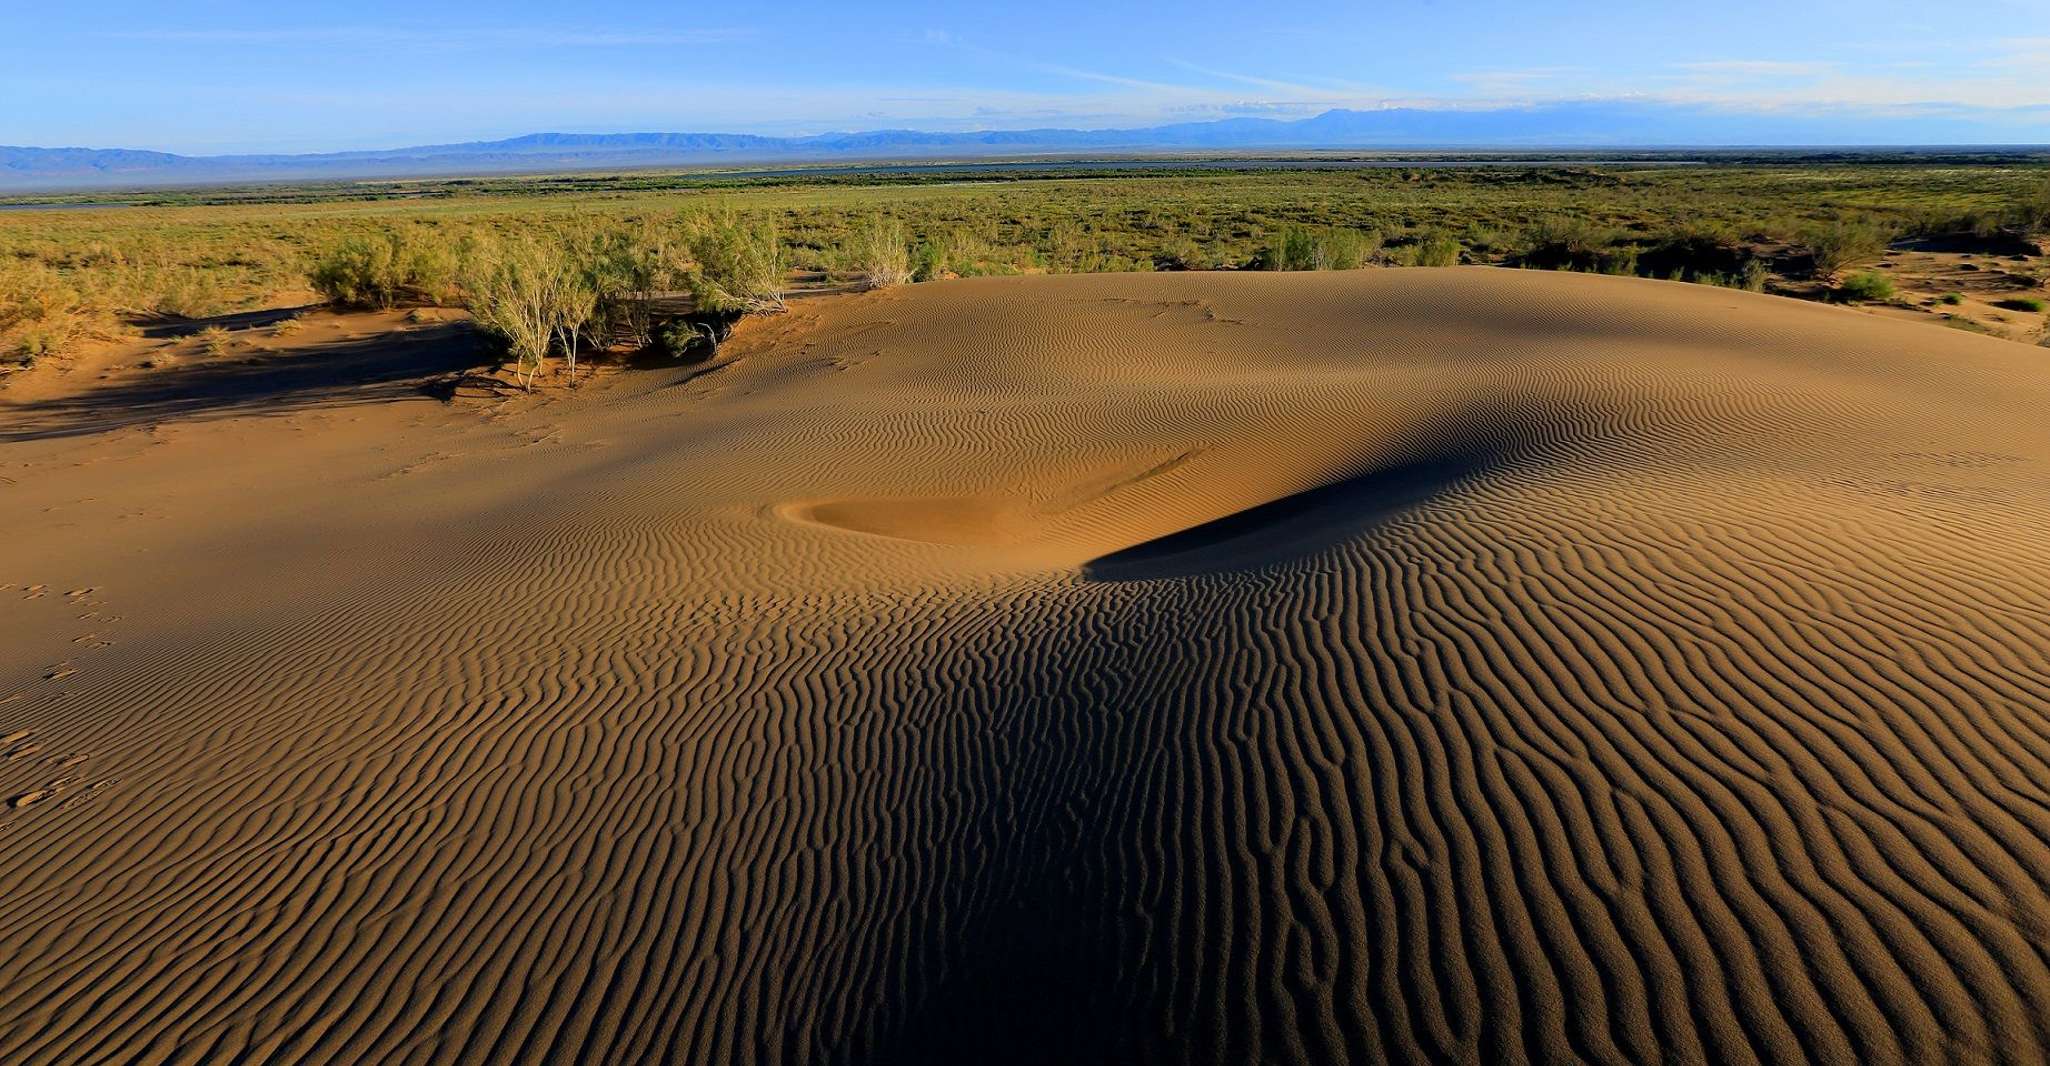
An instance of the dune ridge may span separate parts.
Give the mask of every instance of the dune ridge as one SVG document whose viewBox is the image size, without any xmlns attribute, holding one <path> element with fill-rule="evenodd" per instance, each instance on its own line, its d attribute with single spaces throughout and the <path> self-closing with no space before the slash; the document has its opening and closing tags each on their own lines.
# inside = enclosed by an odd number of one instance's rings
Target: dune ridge
<svg viewBox="0 0 2050 1066">
<path fill-rule="evenodd" d="M 1 582 L 0 761 L 0 1062 L 2041 1062 L 2050 1052 L 2050 785 L 2050 377 L 2036 349 L 1738 292 L 1627 279 L 1461 269 L 1305 275 L 1144 275 L 971 280 L 820 302 L 742 331 L 723 370 L 622 375 L 546 403 L 451 411 L 424 399 L 236 409 L 2 443 L 13 544 Z"/>
</svg>

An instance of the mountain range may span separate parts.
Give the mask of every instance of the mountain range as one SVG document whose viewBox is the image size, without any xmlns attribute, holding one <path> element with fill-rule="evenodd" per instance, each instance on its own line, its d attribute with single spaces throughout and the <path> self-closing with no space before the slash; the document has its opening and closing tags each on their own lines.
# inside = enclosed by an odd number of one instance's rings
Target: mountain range
<svg viewBox="0 0 2050 1066">
<path fill-rule="evenodd" d="M 733 133 L 539 133 L 502 140 L 330 153 L 193 156 L 131 149 L 0 147 L 0 189 L 16 192 L 252 182 L 422 177 L 738 164 L 979 158 L 1062 153 L 1120 153 L 1308 149 L 1493 149 L 1837 145 L 2011 144 L 2050 141 L 2050 113 L 1845 115 L 1720 111 L 1707 108 L 1636 102 L 1587 102 L 1481 109 L 1398 108 L 1330 111 L 1304 119 L 1235 118 L 1128 129 L 1042 129 L 951 132 L 892 129 L 786 137 Z"/>
</svg>

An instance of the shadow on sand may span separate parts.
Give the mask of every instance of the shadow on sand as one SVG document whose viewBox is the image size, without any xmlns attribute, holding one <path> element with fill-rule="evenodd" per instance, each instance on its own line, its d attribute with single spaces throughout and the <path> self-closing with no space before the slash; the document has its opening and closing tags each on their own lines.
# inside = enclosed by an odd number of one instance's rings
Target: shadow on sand
<svg viewBox="0 0 2050 1066">
<path fill-rule="evenodd" d="M 1477 451 L 1435 455 L 1389 465 L 1262 504 L 1094 559 L 1082 567 L 1085 578 L 1103 582 L 1137 581 L 1248 569 L 1310 554 L 1416 506 L 1485 469 L 1493 455 Z"/>
<path fill-rule="evenodd" d="M 487 364 L 492 358 L 466 324 L 451 324 L 295 349 L 288 353 L 259 353 L 250 358 L 194 359 L 130 380 L 88 388 L 74 394 L 11 406 L 0 429 L 0 441 L 21 441 L 83 435 L 173 419 L 216 418 L 255 413 L 342 407 L 422 396 L 430 379 Z"/>
<path fill-rule="evenodd" d="M 190 318 L 174 315 L 140 315 L 127 320 L 128 324 L 137 328 L 147 339 L 165 339 L 195 335 L 209 328 L 218 327 L 234 331 L 270 327 L 282 322 L 325 307 L 320 303 L 293 307 L 265 309 L 203 318 Z"/>
</svg>

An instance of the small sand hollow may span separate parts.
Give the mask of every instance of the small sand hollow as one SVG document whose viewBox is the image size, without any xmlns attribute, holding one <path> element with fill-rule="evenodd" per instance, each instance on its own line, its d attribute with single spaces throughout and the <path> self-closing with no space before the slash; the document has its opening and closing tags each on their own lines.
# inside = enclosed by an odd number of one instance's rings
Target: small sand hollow
<svg viewBox="0 0 2050 1066">
<path fill-rule="evenodd" d="M 771 326 L 743 328 L 717 369 L 609 373 L 540 401 L 439 404 L 416 390 L 442 324 L 388 349 L 344 326 L 309 325 L 297 369 L 174 367 L 68 394 L 0 396 L 7 538 L 0 616 L 0 1062 L 1379 1063 L 2041 1063 L 2050 1057 L 2050 367 L 2040 349 L 1741 292 L 1619 278 L 1460 269 L 981 279 L 808 303 Z"/>
</svg>

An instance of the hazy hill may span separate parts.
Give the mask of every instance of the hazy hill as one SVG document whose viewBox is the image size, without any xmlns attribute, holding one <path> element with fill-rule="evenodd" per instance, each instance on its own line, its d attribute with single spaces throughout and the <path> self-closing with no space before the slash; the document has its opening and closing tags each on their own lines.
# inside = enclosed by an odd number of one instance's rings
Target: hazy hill
<svg viewBox="0 0 2050 1066">
<path fill-rule="evenodd" d="M 1057 152 L 1338 148 L 1497 148 L 1647 146 L 1998 143 L 2045 140 L 2047 131 L 2025 124 L 1923 116 L 1848 117 L 1750 114 L 1639 103 L 1592 102 L 1486 110 L 1403 109 L 1335 110 L 1300 120 L 1240 118 L 1129 129 L 1047 129 L 950 132 L 892 129 L 787 137 L 726 133 L 533 134 L 502 140 L 321 154 L 194 156 L 124 149 L 0 147 L 0 188 L 16 191 L 210 182 L 432 176 L 559 170 L 776 162 L 994 156 Z"/>
</svg>

